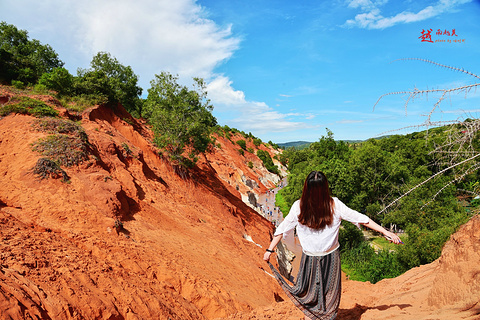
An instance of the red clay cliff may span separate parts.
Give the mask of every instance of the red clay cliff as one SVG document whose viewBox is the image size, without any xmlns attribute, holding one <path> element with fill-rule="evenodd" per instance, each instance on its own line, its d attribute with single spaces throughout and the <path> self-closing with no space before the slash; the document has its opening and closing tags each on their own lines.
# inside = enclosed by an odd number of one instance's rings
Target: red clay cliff
<svg viewBox="0 0 480 320">
<path fill-rule="evenodd" d="M 302 315 L 286 297 L 276 282 L 266 271 L 268 267 L 262 260 L 264 250 L 268 245 L 274 230 L 272 225 L 245 202 L 248 192 L 258 194 L 273 186 L 280 179 L 267 171 L 256 156 L 247 152 L 242 157 L 232 139 L 217 137 L 217 148 L 202 158 L 186 179 L 179 177 L 167 160 L 161 157 L 152 143 L 152 134 L 148 126 L 130 117 L 120 105 L 114 108 L 95 106 L 78 115 L 73 115 L 60 107 L 59 102 L 48 96 L 36 96 L 61 111 L 63 117 L 79 120 L 87 135 L 91 147 L 89 159 L 78 166 L 63 168 L 70 178 L 69 184 L 53 178 L 41 180 L 31 172 L 40 155 L 31 148 L 33 143 L 48 134 L 35 130 L 31 125 L 35 117 L 13 113 L 0 120 L 0 319 L 287 319 L 303 319 Z M 344 280 L 339 319 L 480 319 L 480 218 L 476 216 L 455 234 L 445 246 L 441 258 L 431 264 L 416 268 L 395 279 L 384 280 L 374 284 Z M 13 94 L 7 87 L 0 87 L 1 103 L 6 103 Z M 261 145 L 273 155 L 276 151 Z"/>
</svg>

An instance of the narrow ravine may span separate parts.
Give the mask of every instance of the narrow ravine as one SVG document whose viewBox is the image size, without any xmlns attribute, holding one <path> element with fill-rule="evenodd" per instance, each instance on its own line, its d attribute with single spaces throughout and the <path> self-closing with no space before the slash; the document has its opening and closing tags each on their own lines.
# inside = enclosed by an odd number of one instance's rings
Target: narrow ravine
<svg viewBox="0 0 480 320">
<path fill-rule="evenodd" d="M 265 193 L 259 196 L 258 204 L 260 205 L 261 210 L 261 214 L 274 225 L 277 226 L 283 221 L 283 214 L 279 207 L 275 206 L 275 198 L 279 190 L 283 189 L 287 184 L 287 178 L 283 178 L 280 182 L 276 187 L 269 190 Z M 297 237 L 292 232 L 284 239 L 282 241 L 286 246 L 295 256 L 294 260 L 292 261 L 292 265 L 293 269 L 291 274 L 294 279 L 299 269 L 300 260 L 302 252 L 302 248 Z M 286 211 L 285 215 L 289 213 Z"/>
</svg>

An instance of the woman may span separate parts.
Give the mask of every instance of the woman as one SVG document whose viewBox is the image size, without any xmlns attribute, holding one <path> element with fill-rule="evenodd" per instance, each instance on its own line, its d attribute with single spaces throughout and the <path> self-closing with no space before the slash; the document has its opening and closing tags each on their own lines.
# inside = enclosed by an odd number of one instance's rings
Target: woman
<svg viewBox="0 0 480 320">
<path fill-rule="evenodd" d="M 305 315 L 305 319 L 312 319 L 330 320 L 336 318 L 340 301 L 341 287 L 341 272 L 338 236 L 341 220 L 346 220 L 356 224 L 361 224 L 382 234 L 389 240 L 397 244 L 401 242 L 400 237 L 378 225 L 367 216 L 349 208 L 338 199 L 330 196 L 329 185 L 326 177 L 321 171 L 312 171 L 306 178 L 301 199 L 296 201 L 292 206 L 289 213 L 277 228 L 272 241 L 264 256 L 264 260 L 268 262 L 276 246 L 285 234 L 295 228 L 303 251 L 302 257 L 295 285 L 291 287 L 273 266 L 269 264 L 277 279 L 287 294 L 295 304 Z"/>
</svg>

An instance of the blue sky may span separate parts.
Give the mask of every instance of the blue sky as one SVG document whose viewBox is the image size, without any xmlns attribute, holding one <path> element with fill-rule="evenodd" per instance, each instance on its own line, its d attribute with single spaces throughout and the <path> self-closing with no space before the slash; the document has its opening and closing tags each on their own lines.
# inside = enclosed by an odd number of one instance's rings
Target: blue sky
<svg viewBox="0 0 480 320">
<path fill-rule="evenodd" d="M 480 74 L 480 1 L 458 0 L 427 1 L 359 0 L 330 1 L 310 0 L 223 0 L 85 0 L 81 1 L 59 0 L 1 0 L 0 5 L 0 19 L 28 31 L 30 37 L 53 47 L 72 74 L 79 68 L 88 68 L 92 57 L 99 51 L 109 52 L 123 64 L 131 66 L 140 79 L 140 85 L 146 94 L 154 75 L 164 71 L 179 75 L 182 83 L 190 85 L 192 77 L 202 77 L 208 82 L 208 96 L 212 102 L 218 122 L 253 134 L 263 140 L 280 143 L 299 140 L 316 141 L 330 129 L 336 139 L 365 139 L 385 134 L 410 132 L 426 120 L 425 115 L 431 111 L 438 95 L 432 94 L 410 102 L 405 110 L 406 94 L 386 96 L 373 110 L 376 101 L 382 94 L 413 89 L 438 89 L 480 83 L 479 78 L 416 60 L 398 60 L 408 58 L 422 58 Z M 476 117 L 480 114 L 480 92 L 472 91 L 449 95 L 434 112 L 432 121 L 445 121 Z M 422 30 L 426 36 L 429 29 L 432 42 L 422 41 Z"/>
</svg>

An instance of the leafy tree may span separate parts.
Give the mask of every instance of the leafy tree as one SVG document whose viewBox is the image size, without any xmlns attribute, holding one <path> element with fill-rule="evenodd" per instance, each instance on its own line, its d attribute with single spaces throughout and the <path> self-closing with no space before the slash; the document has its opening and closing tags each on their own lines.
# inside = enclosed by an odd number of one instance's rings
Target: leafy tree
<svg viewBox="0 0 480 320">
<path fill-rule="evenodd" d="M 79 69 L 77 71 L 77 75 L 74 79 L 74 95 L 78 96 L 97 97 L 97 101 L 104 101 L 108 103 L 114 103 L 119 101 L 114 98 L 114 93 L 110 85 L 109 80 L 106 74 L 100 71 Z"/>
<path fill-rule="evenodd" d="M 388 193 L 390 184 L 386 179 L 386 152 L 377 144 L 376 140 L 370 139 L 362 144 L 361 148 L 357 149 L 349 160 L 350 162 L 350 174 L 354 177 L 353 181 L 353 186 L 357 191 L 351 199 L 351 203 L 352 207 L 358 210 L 366 208 L 368 204 L 376 203 L 379 199 L 379 196 Z"/>
<path fill-rule="evenodd" d="M 238 140 L 235 142 L 244 150 L 246 150 L 246 141 L 242 139 Z"/>
<path fill-rule="evenodd" d="M 464 121 L 448 121 L 456 125 L 450 125 L 445 133 L 443 141 L 436 146 L 434 152 L 437 158 L 435 161 L 438 171 L 433 173 L 421 183 L 416 185 L 386 206 L 384 210 L 430 180 L 441 174 L 454 171 L 456 174 L 448 184 L 455 184 L 461 181 L 467 176 L 480 168 L 480 154 L 478 150 L 479 127 L 479 119 L 468 119 Z M 432 117 L 438 110 L 440 105 L 449 95 L 461 93 L 467 95 L 472 89 L 476 89 L 480 84 L 478 75 L 463 69 L 437 63 L 436 62 L 423 59 L 412 58 L 403 60 L 416 60 L 457 72 L 476 78 L 475 83 L 459 86 L 454 86 L 441 89 L 418 89 L 407 91 L 400 91 L 387 93 L 380 96 L 373 108 L 386 96 L 402 94 L 409 96 L 408 97 L 405 107 L 416 98 L 433 94 L 439 94 L 427 116 L 425 122 L 418 126 L 429 128 L 437 126 L 445 126 L 447 123 L 443 121 L 432 121 Z M 442 186 L 430 200 L 433 201 L 444 189 Z M 438 132 L 442 128 L 434 128 L 427 131 Z M 431 141 L 430 137 L 426 136 L 425 141 Z"/>
<path fill-rule="evenodd" d="M 260 158 L 267 169 L 269 171 L 275 174 L 279 174 L 280 173 L 277 166 L 274 164 L 272 159 L 269 153 L 266 151 L 260 149 L 258 150 L 257 151 L 257 156 Z"/>
<path fill-rule="evenodd" d="M 343 222 L 342 220 L 341 227 L 339 231 L 339 241 L 342 251 L 350 250 L 359 246 L 364 240 L 364 236 L 361 230 L 353 224 L 349 222 Z"/>
<path fill-rule="evenodd" d="M 51 72 L 43 74 L 40 78 L 38 82 L 40 85 L 44 85 L 48 89 L 56 91 L 59 96 L 67 96 L 72 94 L 74 89 L 74 76 L 69 73 L 68 70 L 62 67 L 57 67 L 59 68 L 54 68 Z"/>
<path fill-rule="evenodd" d="M 130 66 L 126 67 L 108 53 L 104 52 L 99 52 L 93 58 L 91 62 L 91 69 L 87 70 L 78 69 L 78 77 L 76 85 L 76 89 L 78 94 L 100 95 L 106 97 L 110 103 L 120 103 L 133 115 L 137 117 L 141 116 L 142 102 L 140 98 L 142 90 L 138 85 L 138 76 L 135 74 Z"/>
<path fill-rule="evenodd" d="M 446 171 L 439 175 L 443 170 L 434 151 L 450 137 L 452 130 L 461 131 L 465 129 L 460 126 L 448 126 L 428 131 L 429 140 L 425 139 L 427 132 L 418 132 L 402 136 L 398 135 L 361 142 L 352 147 L 333 139 L 333 134 L 327 130 L 327 135 L 303 150 L 288 149 L 283 152 L 282 161 L 286 162 L 289 170 L 288 185 L 279 192 L 290 206 L 296 200 L 300 198 L 305 178 L 311 170 L 321 170 L 328 176 L 332 193 L 349 206 L 372 217 L 376 221 L 407 232 L 405 239 L 405 245 L 396 247 L 397 252 L 380 251 L 376 254 L 360 237 L 356 237 L 355 228 L 344 227 L 339 235 L 346 268 L 349 273 L 353 272 L 360 279 L 375 282 L 382 278 L 398 275 L 412 267 L 431 262 L 439 256 L 444 243 L 457 227 L 467 221 L 470 215 L 466 209 L 460 206 L 457 197 L 459 193 L 458 186 L 450 182 L 455 178 L 454 171 Z M 473 192 L 479 183 L 479 173 L 475 171 L 464 176 L 464 181 L 461 185 L 462 189 Z M 410 195 L 395 203 L 388 212 L 382 209 L 391 202 L 410 190 Z M 435 179 L 425 180 L 435 175 Z M 413 188 L 421 184 L 422 188 Z M 440 188 L 442 193 L 437 194 Z"/>
<path fill-rule="evenodd" d="M 29 40 L 27 31 L 18 29 L 13 25 L 8 24 L 4 21 L 0 23 L 0 82 L 4 82 L 9 83 L 13 80 L 21 81 L 25 84 L 32 84 L 36 83 L 43 73 L 52 71 L 54 68 L 63 66 L 64 63 L 59 59 L 57 53 L 48 45 L 42 45 L 37 39 Z"/>
<path fill-rule="evenodd" d="M 163 71 L 152 80 L 151 84 L 142 114 L 152 124 L 155 137 L 154 140 L 156 145 L 167 153 L 176 165 L 191 166 L 197 161 L 197 155 L 206 151 L 211 147 L 213 142 L 210 135 L 216 124 L 216 120 L 212 113 L 213 107 L 207 97 L 205 81 L 199 78 L 194 78 L 194 91 L 177 83 L 179 77 Z M 188 151 L 188 158 L 183 155 Z"/>
</svg>

